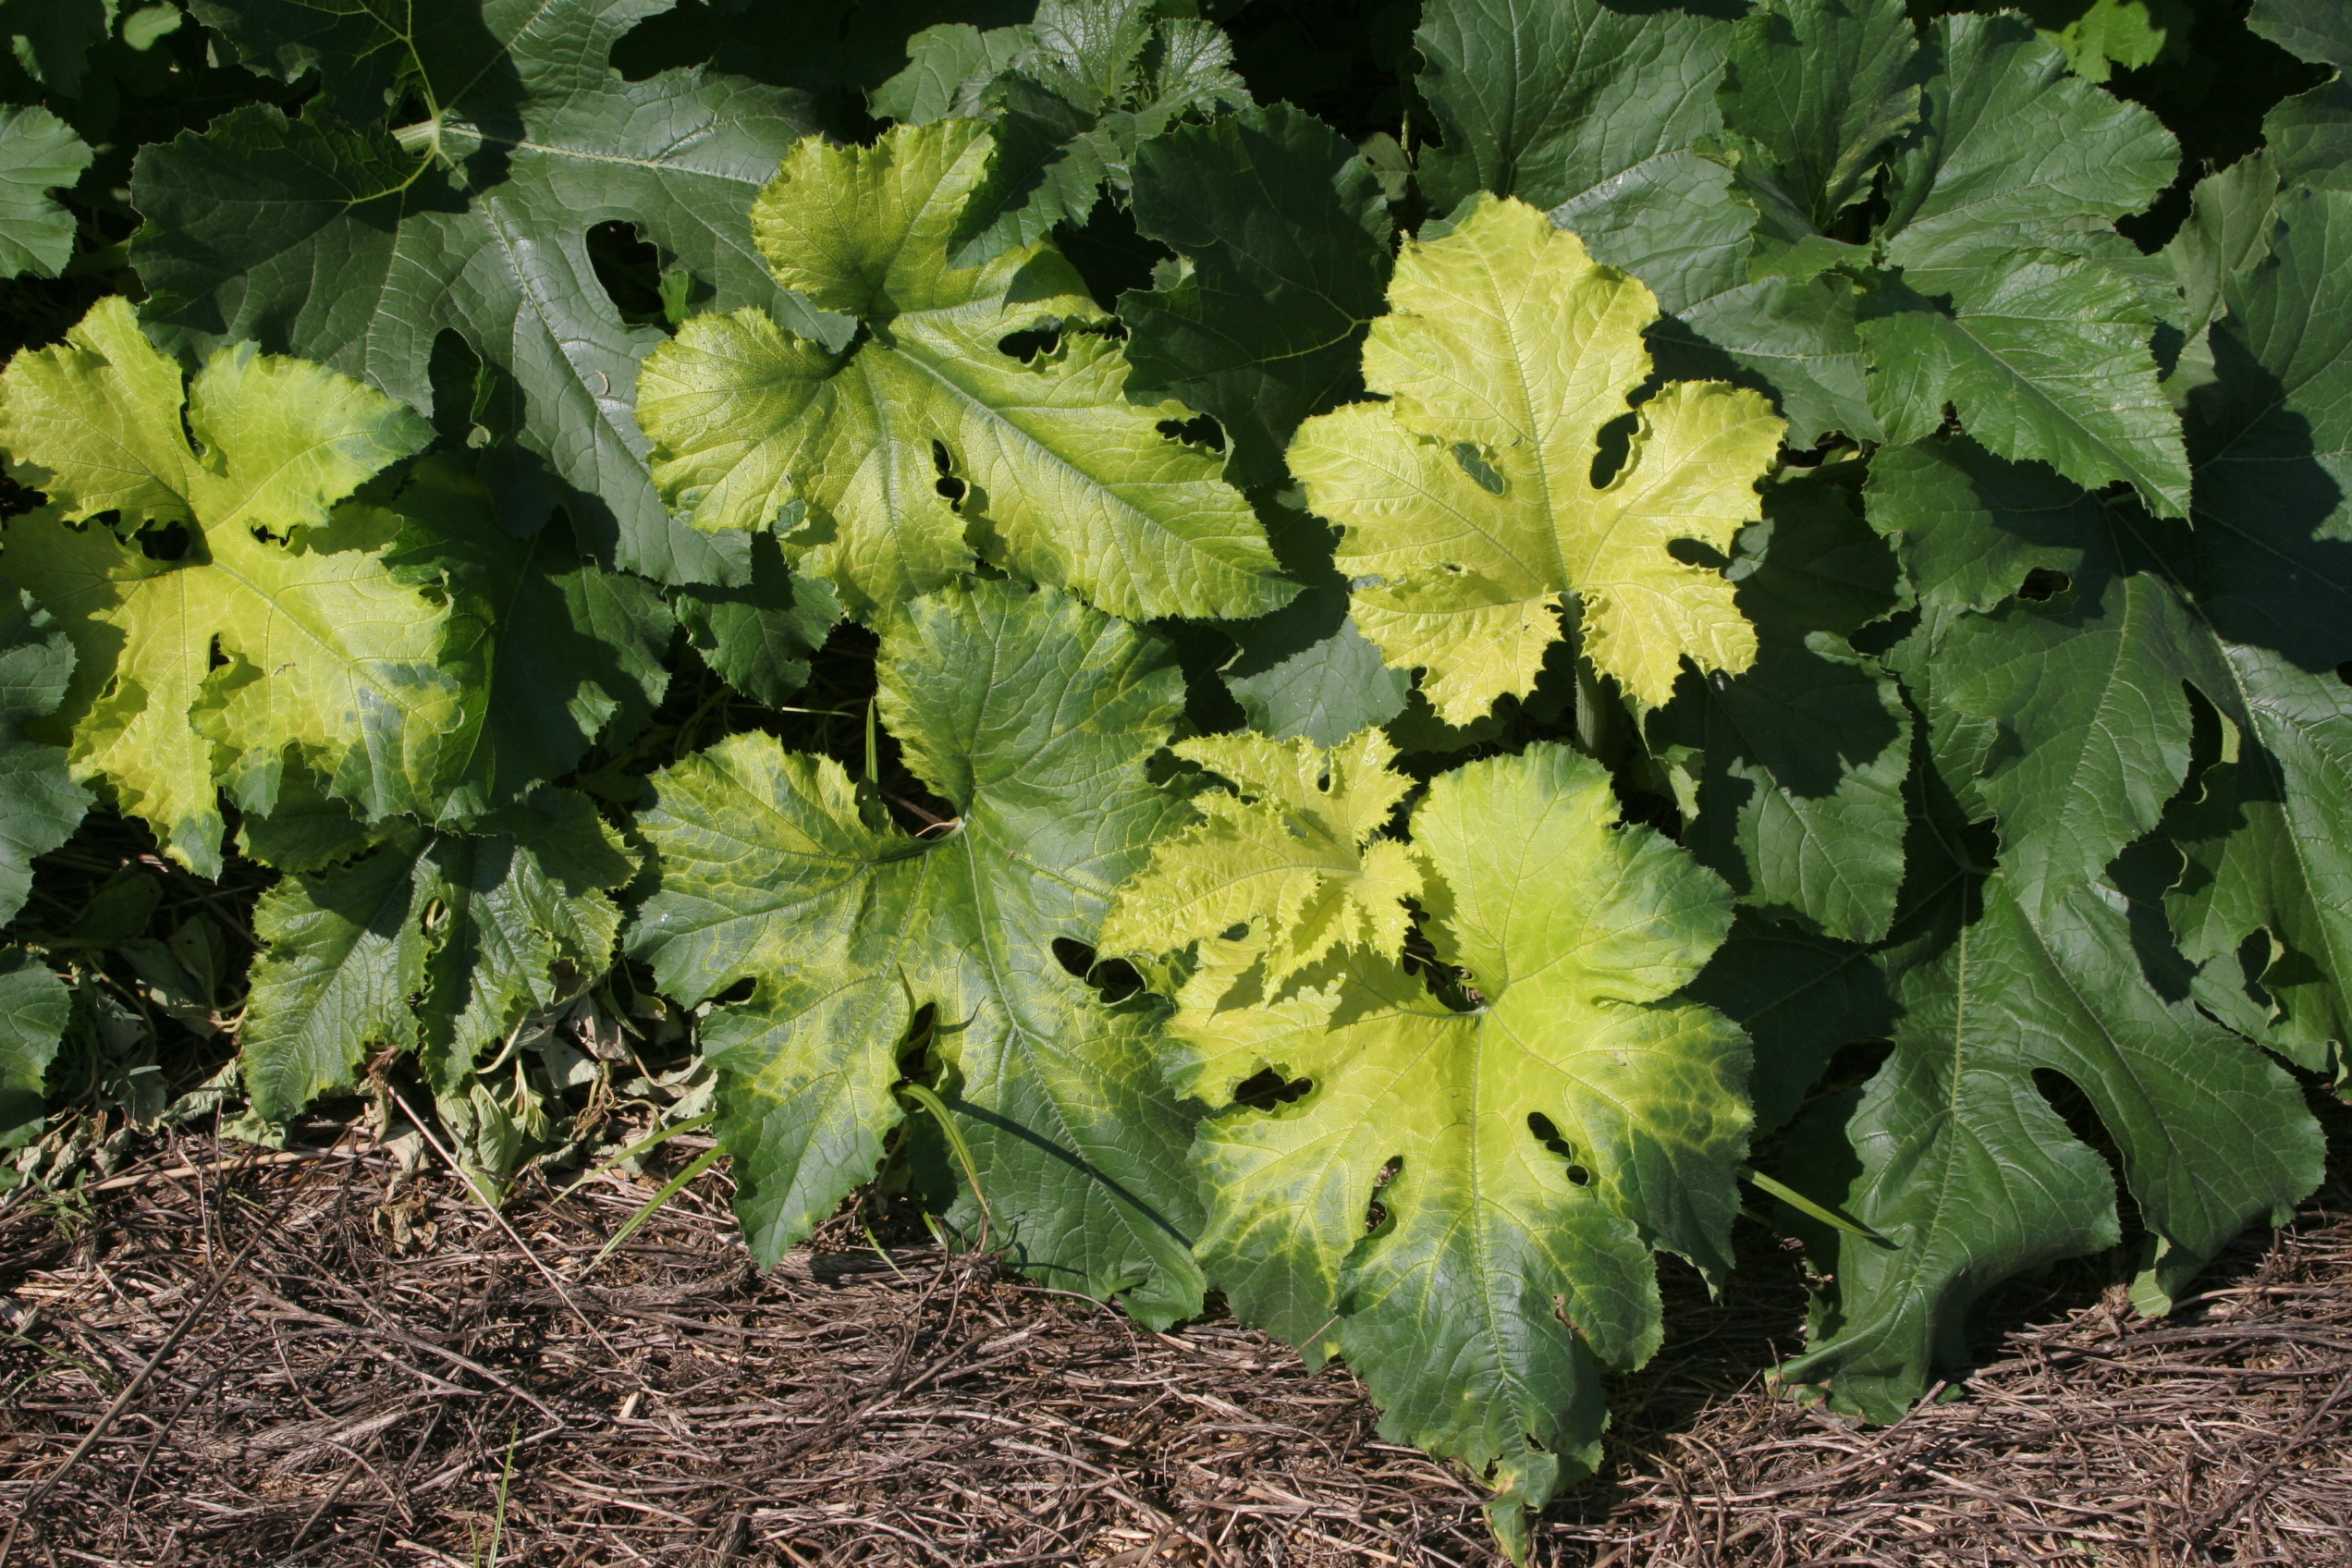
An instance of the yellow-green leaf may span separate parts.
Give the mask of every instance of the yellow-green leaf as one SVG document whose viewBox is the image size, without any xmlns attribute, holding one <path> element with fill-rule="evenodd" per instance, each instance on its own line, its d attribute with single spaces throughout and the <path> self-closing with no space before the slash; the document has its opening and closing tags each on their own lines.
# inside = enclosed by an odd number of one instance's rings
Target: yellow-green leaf
<svg viewBox="0 0 2352 1568">
<path fill-rule="evenodd" d="M 1607 770 L 1562 746 L 1536 745 L 1520 756 L 1483 760 L 1438 778 L 1412 817 L 1439 958 L 1472 988 L 1465 1011 L 1384 956 L 1345 955 L 1318 967 L 1292 996 L 1255 994 L 1248 975 L 1216 971 L 1248 955 L 1216 949 L 1169 1025 L 1182 1047 L 1174 1086 L 1215 1108 L 1195 1145 L 1212 1207 L 1199 1254 L 1239 1313 L 1319 1354 L 1342 1353 L 1385 1410 L 1382 1433 L 1466 1462 L 1496 1488 L 1499 1528 L 1599 1462 L 1602 1371 L 1647 1360 L 1662 1332 L 1651 1248 L 1675 1250 L 1720 1279 L 1748 1124 L 1746 1039 L 1721 1013 L 1677 996 L 1722 939 L 1732 919 L 1729 888 L 1651 829 L 1622 827 Z M 1235 1090 L 1270 1069 L 1294 1084 L 1282 1104 L 1235 1103 Z"/>
<path fill-rule="evenodd" d="M 1629 448 L 1604 485 L 1592 482 L 1605 427 L 1624 416 L 1652 368 L 1641 334 L 1659 315 L 1651 290 L 1628 275 L 1593 262 L 1581 242 L 1516 199 L 1480 197 L 1441 239 L 1408 242 L 1365 353 L 1365 382 L 1388 401 L 1356 404 L 1304 423 L 1288 456 L 1314 509 L 1344 528 L 1337 564 L 1357 581 L 1354 619 L 1392 667 L 1422 667 L 1425 691 L 1441 717 L 1460 725 L 1481 716 L 1499 696 L 1530 691 L 1565 596 L 1576 602 L 1586 655 L 1644 702 L 1664 704 L 1686 656 L 1703 670 L 1742 671 L 1754 660 L 1757 641 L 1721 570 L 1678 558 L 1670 547 L 1684 539 L 1725 554 L 1740 528 L 1761 516 L 1757 484 L 1770 469 L 1786 426 L 1760 394 L 1716 383 L 1673 383 L 1639 407 Z"/>
<path fill-rule="evenodd" d="M 1379 835 L 1412 780 L 1389 769 L 1394 750 L 1376 729 L 1327 750 L 1303 739 L 1280 742 L 1245 732 L 1179 741 L 1173 751 L 1230 781 L 1235 792 L 1209 791 L 1194 799 L 1204 820 L 1157 848 L 1147 867 L 1121 889 L 1105 921 L 1100 947 L 1111 953 L 1166 954 L 1247 925 L 1251 954 L 1264 959 L 1266 986 L 1277 991 L 1307 966 L 1341 949 L 1372 957 L 1393 957 L 1403 944 L 1410 915 L 1403 900 L 1422 891 L 1422 872 L 1404 843 Z"/>
<path fill-rule="evenodd" d="M 123 809 L 146 817 L 173 858 L 208 875 L 218 873 L 222 824 L 215 795 L 222 783 L 265 809 L 289 747 L 304 754 L 343 796 L 372 815 L 421 808 L 430 791 L 431 740 L 459 722 L 459 692 L 439 664 L 448 608 L 385 565 L 382 544 L 330 523 L 329 508 L 374 472 L 424 445 L 429 427 L 381 393 L 309 361 L 255 353 L 250 344 L 216 351 L 187 388 L 178 365 L 149 343 L 123 299 L 102 300 L 59 347 L 18 355 L 0 379 L 0 438 L 12 476 L 48 494 L 53 505 L 6 524 L 4 570 L 54 615 L 78 653 L 73 681 L 56 724 L 72 726 L 71 765 L 77 778 L 104 780 Z"/>
<path fill-rule="evenodd" d="M 1278 607 L 1292 595 L 1250 506 L 1222 476 L 1223 459 L 1162 432 L 1194 414 L 1182 403 L 1132 404 L 1124 394 L 1129 367 L 1120 344 L 1083 329 L 1105 319 L 1065 259 L 1042 241 L 969 268 L 949 265 L 948 239 L 986 177 L 992 137 L 976 120 L 896 127 L 870 149 L 802 141 L 756 202 L 753 229 L 779 282 L 865 325 L 858 340 L 839 354 L 790 332 L 756 309 L 693 319 L 645 361 L 637 416 L 655 444 L 653 472 L 669 504 L 701 529 L 781 527 L 784 550 L 801 567 L 832 581 L 852 615 L 888 619 L 980 557 L 1035 582 L 1076 590 L 1115 615 L 1246 618 Z M 1053 327 L 1060 341 L 1025 361 L 1002 347 L 1009 337 Z"/>
</svg>

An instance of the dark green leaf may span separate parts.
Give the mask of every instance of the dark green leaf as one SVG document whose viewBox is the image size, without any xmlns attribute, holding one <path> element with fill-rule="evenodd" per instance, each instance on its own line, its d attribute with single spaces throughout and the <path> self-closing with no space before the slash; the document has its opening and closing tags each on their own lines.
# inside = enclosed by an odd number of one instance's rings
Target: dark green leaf
<svg viewBox="0 0 2352 1568">
<path fill-rule="evenodd" d="M 681 587 L 672 591 L 671 606 L 703 659 L 735 690 L 771 707 L 786 705 L 808 680 L 810 658 L 842 616 L 842 608 L 829 585 L 822 578 L 790 573 L 772 533 L 753 535 L 752 582 L 741 588 Z"/>
<path fill-rule="evenodd" d="M 438 457 L 421 465 L 390 510 L 399 531 L 387 560 L 397 567 L 441 575 L 460 614 L 442 662 L 465 682 L 467 717 L 458 729 L 442 738 L 438 775 L 447 785 L 440 819 L 457 823 L 518 801 L 534 786 L 570 771 L 601 733 L 623 738 L 642 725 L 668 686 L 664 666 L 673 625 L 653 583 L 603 569 L 581 554 L 567 530 L 553 526 L 520 540 L 501 527 L 489 491 L 462 459 Z"/>
<path fill-rule="evenodd" d="M 1981 913 L 1936 960 L 1901 976 L 1894 1054 L 1866 1088 L 1843 1130 L 1859 1162 L 1845 1191 L 1808 1190 L 1886 1237 L 1891 1245 L 1843 1235 L 1833 1238 L 1836 1304 L 1816 1325 L 1815 1348 L 1782 1370 L 1788 1381 L 1821 1388 L 1836 1406 L 1881 1421 L 1899 1419 L 1935 1373 L 1966 1362 L 1968 1307 L 1992 1283 L 2027 1268 L 2113 1245 L 2120 1239 L 2113 1181 L 2101 1156 L 2076 1139 L 2036 1087 L 2037 1070 L 2058 1074 L 2087 1096 L 2121 1157 L 2124 1179 L 2154 1238 L 2136 1290 L 2142 1305 L 2160 1310 L 2208 1257 L 2248 1222 L 2306 1195 L 2321 1176 L 2322 1142 L 2292 1079 L 2253 1049 L 2182 1003 L 2165 1000 L 2144 980 L 2123 900 L 2104 887 L 2078 885 L 2029 913 L 2005 874 L 1985 884 Z"/>
<path fill-rule="evenodd" d="M 1816 229 L 1825 229 L 1844 208 L 1865 196 L 1889 141 L 1918 119 L 1920 92 L 1915 33 L 1901 0 L 1770 0 L 1735 26 L 1730 48 L 1730 67 L 1720 95 L 1726 123 L 1772 155 L 1779 182 L 1799 201 Z"/>
<path fill-rule="evenodd" d="M 427 25 L 398 33 L 355 3 L 314 7 L 325 29 L 309 43 L 331 89 L 371 102 L 381 79 L 414 82 L 436 116 L 394 134 L 315 106 L 291 123 L 272 107 L 249 108 L 139 156 L 133 198 L 150 222 L 135 251 L 154 322 L 189 344 L 251 337 L 361 374 L 421 410 L 431 409 L 430 360 L 435 336 L 449 329 L 517 380 L 525 402 L 521 436 L 575 492 L 576 519 L 627 569 L 668 581 L 741 582 L 749 573 L 747 540 L 706 537 L 672 521 L 653 489 L 631 406 L 639 361 L 661 335 L 625 324 L 596 275 L 586 242 L 591 226 L 619 216 L 711 289 L 710 308 L 771 305 L 812 336 L 827 337 L 823 322 L 778 290 L 749 242 L 750 200 L 809 123 L 793 96 L 690 69 L 628 82 L 604 65 L 614 38 L 653 6 L 644 0 L 570 0 L 477 8 L 439 0 Z M 244 0 L 220 0 L 220 10 L 253 18 L 244 34 L 266 42 L 277 34 Z"/>
<path fill-rule="evenodd" d="M 2162 390 L 2150 346 L 2155 325 L 2131 281 L 2098 263 L 2024 252 L 1984 252 L 1932 270 L 1919 269 L 1881 291 L 1858 330 L 1872 364 L 1868 391 L 1871 407 L 1891 441 L 1914 441 L 1936 432 L 1953 407 L 1970 435 L 2004 457 L 2042 459 L 2085 486 L 2128 480 L 2162 513 L 2180 516 L 2187 506 L 2189 477 L 2176 415 Z M 1928 295 L 1947 296 L 1950 309 L 1940 308 Z"/>
<path fill-rule="evenodd" d="M 2302 58 L 2333 65 L 2342 71 L 2352 72 L 2352 18 L 2336 0 L 2255 0 L 2248 18 L 2248 27 Z"/>
<path fill-rule="evenodd" d="M 421 1050 L 436 1089 L 457 1089 L 482 1048 L 502 1038 L 527 1015 L 585 989 L 608 965 L 621 916 L 607 892 L 632 878 L 638 866 L 581 794 L 548 790 L 481 822 L 479 833 L 457 834 L 398 824 L 356 861 L 288 876 L 263 895 L 253 918 L 265 949 L 255 964 L 239 1044 L 244 1078 L 258 1115 L 283 1121 L 322 1094 L 348 1085 L 371 1045 Z M 311 859 L 337 846 L 331 827 L 308 823 L 299 838 L 257 835 L 257 851 L 284 847 Z"/>
<path fill-rule="evenodd" d="M 70 997 L 64 984 L 37 958 L 19 949 L 0 951 L 0 1149 L 18 1146 L 38 1137 L 43 1122 L 44 1081 L 68 1019 Z"/>
<path fill-rule="evenodd" d="M 1722 123 L 1712 92 L 1724 67 L 1731 28 L 1721 21 L 1664 8 L 1618 12 L 1592 0 L 1429 0 L 1415 37 L 1425 66 L 1417 84 L 1439 121 L 1442 144 L 1421 154 L 1422 188 L 1439 212 L 1450 210 L 1476 190 L 1513 195 L 1549 211 L 1555 224 L 1576 232 L 1595 257 L 1634 273 L 1652 288 L 1667 313 L 1743 280 L 1740 265 L 1754 212 L 1731 198 L 1729 171 L 1691 150 Z"/>
<path fill-rule="evenodd" d="M 11 919 L 21 907 L 31 885 L 33 858 L 62 844 L 80 822 L 90 804 L 89 793 L 68 776 L 66 748 L 28 735 L 26 728 L 56 710 L 65 696 L 76 658 L 71 644 L 28 595 L 18 593 L 0 597 L 0 923 Z"/>
<path fill-rule="evenodd" d="M 1133 201 L 1138 229 L 1173 247 L 1191 267 L 1168 288 L 1125 295 L 1120 312 L 1130 329 L 1131 395 L 1173 397 L 1219 419 L 1231 449 L 1228 476 L 1246 488 L 1280 482 L 1282 452 L 1299 422 L 1358 394 L 1360 348 L 1367 323 L 1384 310 L 1390 227 L 1376 176 L 1353 147 L 1320 123 L 1283 104 L 1171 131 L 1145 144 L 1135 160 Z"/>
</svg>

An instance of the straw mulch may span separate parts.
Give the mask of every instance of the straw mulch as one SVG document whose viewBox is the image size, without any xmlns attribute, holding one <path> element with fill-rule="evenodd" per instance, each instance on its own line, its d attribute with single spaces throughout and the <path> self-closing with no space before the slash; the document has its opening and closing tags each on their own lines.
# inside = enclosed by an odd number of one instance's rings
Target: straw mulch
<svg viewBox="0 0 2352 1568">
<path fill-rule="evenodd" d="M 454 1565 L 991 1564 L 1492 1564 L 1476 1488 L 1446 1466 L 1377 1437 L 1375 1415 L 1342 1367 L 1308 1372 L 1283 1347 L 1225 1319 L 1158 1335 L 1092 1302 L 1021 1284 L 980 1258 L 847 1245 L 854 1228 L 762 1276 L 733 1237 L 721 1173 L 691 1185 L 600 1268 L 590 1263 L 655 1182 L 612 1175 L 557 1203 L 529 1188 L 495 1218 L 446 1177 L 352 1149 L 217 1170 L 209 1145 L 167 1145 L 72 1200 L 17 1194 L 0 1218 L 0 1505 L 14 1564 Z M 1752 1227 L 1746 1282 L 1722 1305 L 1672 1272 L 1668 1349 L 1612 1390 L 1614 1464 L 1546 1520 L 1540 1553 L 1560 1566 L 2352 1563 L 2352 1212 L 2337 1185 L 2284 1231 L 2244 1239 L 2172 1319 L 2138 1322 L 2085 1270 L 1996 1297 L 1981 1364 L 1960 1397 L 1878 1431 L 1804 1411 L 1765 1390 L 1764 1374 L 1801 1341 L 1800 1261 Z"/>
</svg>

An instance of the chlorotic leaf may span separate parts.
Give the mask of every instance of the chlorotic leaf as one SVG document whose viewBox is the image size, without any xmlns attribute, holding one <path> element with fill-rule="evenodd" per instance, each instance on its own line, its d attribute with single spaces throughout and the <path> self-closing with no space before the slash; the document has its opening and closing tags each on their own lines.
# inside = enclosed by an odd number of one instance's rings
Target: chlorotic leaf
<svg viewBox="0 0 2352 1568">
<path fill-rule="evenodd" d="M 43 1121 L 45 1080 L 69 1017 L 70 997 L 64 983 L 40 960 L 21 949 L 0 951 L 0 1149 L 16 1147 L 38 1138 Z"/>
<path fill-rule="evenodd" d="M 1339 951 L 1389 960 L 1400 955 L 1411 917 L 1404 902 L 1424 891 L 1421 871 L 1404 844 L 1381 834 L 1412 780 L 1389 769 L 1394 752 L 1378 731 L 1369 729 L 1329 750 L 1302 739 L 1282 742 L 1250 734 L 1201 737 L 1176 742 L 1174 753 L 1229 782 L 1235 793 L 1209 790 L 1194 799 L 1204 820 L 1155 848 L 1148 866 L 1121 888 L 1104 921 L 1098 946 L 1108 953 L 1163 955 L 1247 925 L 1268 990 L 1279 993 L 1303 971 Z"/>
<path fill-rule="evenodd" d="M 1355 404 L 1304 423 L 1288 456 L 1314 510 L 1344 528 L 1337 564 L 1364 585 L 1354 594 L 1354 621 L 1391 666 L 1424 668 L 1423 690 L 1440 718 L 1458 725 L 1482 715 L 1499 696 L 1530 690 L 1565 594 L 1577 599 L 1585 653 L 1646 703 L 1663 704 L 1686 656 L 1703 671 L 1745 669 L 1755 660 L 1756 638 L 1721 572 L 1677 559 L 1668 545 L 1685 538 L 1722 552 L 1760 510 L 1756 487 L 1773 461 L 1784 426 L 1760 395 L 1718 384 L 1673 382 L 1636 410 L 1640 425 L 1619 471 L 1599 488 L 1591 482 L 1603 426 L 1623 416 L 1651 367 L 1640 333 L 1655 317 L 1655 300 L 1638 281 L 1591 261 L 1581 243 L 1519 201 L 1479 198 L 1444 238 L 1409 242 L 1365 352 L 1366 385 L 1390 401 Z"/>
<path fill-rule="evenodd" d="M 452 833 L 403 823 L 367 837 L 380 840 L 349 863 L 305 866 L 264 893 L 254 918 L 265 949 L 256 961 L 239 1044 L 244 1078 L 259 1115 L 285 1121 L 321 1095 L 349 1084 L 370 1045 L 418 1049 L 437 1090 L 458 1088 L 482 1048 L 503 1038 L 523 1018 L 582 989 L 608 968 L 621 916 L 609 893 L 633 877 L 638 864 L 582 794 L 549 790 L 483 820 L 474 833 Z M 276 847 L 266 834 L 248 836 L 257 853 Z"/>
<path fill-rule="evenodd" d="M 1217 418 L 1232 450 L 1228 475 L 1247 487 L 1280 482 L 1281 453 L 1300 422 L 1359 393 L 1360 344 L 1368 323 L 1379 313 L 1390 272 L 1390 222 L 1375 172 L 1349 143 L 1318 121 L 1285 104 L 1177 129 L 1143 145 L 1134 166 L 1134 207 L 1138 230 L 1174 248 L 1190 267 L 1167 288 L 1126 293 L 1119 307 L 1130 332 L 1131 386 L 1138 393 L 1176 398 Z"/>
<path fill-rule="evenodd" d="M 34 858 L 66 842 L 91 805 L 89 792 L 70 778 L 65 748 L 26 734 L 27 725 L 55 712 L 66 697 L 75 661 L 74 648 L 51 618 L 19 592 L 14 605 L 0 605 L 0 923 L 14 918 L 31 887 Z"/>
<path fill-rule="evenodd" d="M 346 0 L 213 0 L 207 18 L 227 29 L 253 67 L 289 79 L 315 67 L 325 80 L 325 99 L 291 122 L 274 106 L 249 106 L 139 154 L 133 201 L 148 220 L 133 256 L 151 295 L 146 314 L 178 341 L 201 346 L 247 337 L 361 375 L 421 412 L 431 408 L 430 361 L 436 336 L 449 330 L 518 381 L 524 398 L 521 437 L 572 490 L 566 504 L 621 567 L 668 581 L 742 582 L 749 570 L 744 539 L 712 540 L 672 522 L 646 471 L 646 444 L 629 406 L 640 362 L 661 333 L 625 322 L 596 274 L 587 241 L 591 227 L 619 216 L 710 290 L 711 309 L 771 305 L 813 332 L 818 318 L 778 294 L 751 245 L 745 215 L 752 195 L 810 122 L 795 96 L 689 68 L 626 81 L 605 63 L 614 42 L 659 0 L 557 0 L 542 5 L 432 0 L 389 12 Z M 380 124 L 394 80 L 426 107 L 426 119 L 396 134 Z"/>
<path fill-rule="evenodd" d="M 1245 617 L 1275 608 L 1296 590 L 1277 576 L 1262 527 L 1214 459 L 1158 428 L 1191 416 L 1181 404 L 1138 407 L 1123 396 L 1129 369 L 1117 343 L 1079 328 L 1100 318 L 1068 263 L 1043 243 L 1014 250 L 976 269 L 951 265 L 946 245 L 986 167 L 992 137 L 977 121 L 949 120 L 892 129 L 871 150 L 802 141 L 758 199 L 753 231 L 778 280 L 828 309 L 860 316 L 874 335 L 843 354 L 784 329 L 763 311 L 696 317 L 645 363 L 638 412 L 655 442 L 655 474 L 681 514 L 701 529 L 764 528 L 799 506 L 802 521 L 781 540 L 793 563 L 833 582 L 851 614 L 888 618 L 981 556 L 1034 581 L 1078 591 L 1114 615 Z M 1060 342 L 1026 363 L 998 346 L 1011 335 L 1060 326 Z"/>
<path fill-rule="evenodd" d="M 44 107 L 0 105 L 0 277 L 28 273 L 55 277 L 71 257 L 76 225 L 74 216 L 47 194 L 49 190 L 72 185 L 94 157 L 92 149 Z"/>
<path fill-rule="evenodd" d="M 230 348 L 214 352 L 192 382 L 148 342 L 119 297 L 102 300 L 60 347 L 19 355 L 0 377 L 0 437 L 12 476 L 50 495 L 52 507 L 6 525 L 6 572 L 55 615 L 78 654 L 64 717 L 72 722 L 75 777 L 104 781 L 122 808 L 146 817 L 174 857 L 204 874 L 217 873 L 222 827 L 214 794 L 223 782 L 264 810 L 289 746 L 328 776 L 336 791 L 372 815 L 410 808 L 430 792 L 431 752 L 457 721 L 460 695 L 439 661 L 448 611 L 388 567 L 380 547 L 339 536 L 328 508 L 381 467 L 421 447 L 430 432 L 385 396 L 317 365 Z M 148 551 L 142 533 L 170 542 Z"/>
<path fill-rule="evenodd" d="M 1620 827 L 1607 772 L 1564 748 L 1539 744 L 1519 757 L 1481 761 L 1435 780 L 1412 826 L 1432 876 L 1433 936 L 1483 1001 L 1458 1012 L 1390 960 L 1353 954 L 1325 971 L 1328 995 L 1257 1000 L 1214 985 L 1221 1007 L 1188 1005 L 1175 1018 L 1179 1086 L 1221 1109 L 1203 1124 L 1197 1154 L 1213 1194 L 1202 1260 L 1243 1316 L 1320 1354 L 1342 1353 L 1385 1410 L 1382 1433 L 1465 1462 L 1499 1492 L 1491 1513 L 1507 1541 L 1525 1532 L 1520 1512 L 1595 1466 L 1603 1422 L 1600 1373 L 1646 1360 L 1661 1335 L 1651 1246 L 1671 1249 L 1720 1274 L 1747 1128 L 1745 1040 L 1709 1008 L 1669 998 L 1696 974 L 1731 922 L 1722 885 L 1648 828 Z M 1269 1069 L 1308 1085 L 1290 1102 L 1265 1110 L 1232 1104 L 1235 1088 Z"/>
<path fill-rule="evenodd" d="M 880 712 L 917 777 L 958 815 L 920 839 L 865 816 L 849 776 L 830 759 L 790 753 L 765 735 L 739 735 L 661 772 L 639 824 L 658 855 L 659 887 L 643 908 L 631 942 L 669 993 L 691 1005 L 752 978 L 752 997 L 712 1011 L 704 1036 L 721 1080 L 719 1134 L 735 1159 L 741 1216 L 755 1255 L 769 1259 L 803 1236 L 875 1169 L 902 1112 L 890 1089 L 919 1017 L 1000 1242 L 1026 1266 L 1079 1290 L 1120 1292 L 1153 1321 L 1197 1310 L 1201 1283 L 1189 1249 L 1198 1207 L 1184 1159 L 1190 1124 L 1159 1080 L 1155 1015 L 1138 1003 L 1109 1007 L 1057 956 L 1056 942 L 1091 944 L 1111 895 L 1182 812 L 1182 797 L 1145 777 L 1181 699 L 1177 671 L 1155 642 L 1053 590 L 983 582 L 918 600 L 885 636 L 879 665 Z"/>
</svg>

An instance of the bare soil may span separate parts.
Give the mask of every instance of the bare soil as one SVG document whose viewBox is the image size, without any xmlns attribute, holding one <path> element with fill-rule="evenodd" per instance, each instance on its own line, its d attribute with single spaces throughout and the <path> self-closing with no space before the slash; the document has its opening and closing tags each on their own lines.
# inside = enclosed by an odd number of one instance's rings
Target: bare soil
<svg viewBox="0 0 2352 1568">
<path fill-rule="evenodd" d="M 608 1175 L 563 1198 L 530 1184 L 496 1217 L 444 1173 L 410 1171 L 341 1133 L 340 1152 L 256 1163 L 198 1140 L 165 1145 L 74 1195 L 17 1194 L 0 1212 L 0 1564 L 449 1565 L 1084 1564 L 1494 1564 L 1476 1487 L 1455 1470 L 1378 1437 L 1376 1414 L 1342 1366 L 1309 1372 L 1282 1346 L 1226 1318 L 1153 1334 L 1111 1307 L 1020 1282 L 983 1258 L 913 1247 L 880 1254 L 846 1226 L 762 1274 L 733 1236 L 723 1169 L 698 1179 L 600 1266 L 593 1260 L 660 1180 Z M 2094 1263 L 1995 1296 L 1974 1376 L 1893 1428 L 1867 1429 L 1771 1394 L 1769 1370 L 1802 1342 L 1802 1261 L 1759 1227 L 1746 1227 L 1744 1279 L 1718 1304 L 1685 1272 L 1670 1272 L 1668 1347 L 1613 1390 L 1612 1464 L 1546 1517 L 1539 1557 L 1562 1568 L 1794 1564 L 2352 1564 L 2352 1199 L 2338 1180 L 2284 1230 L 2243 1238 L 2171 1318 L 2137 1320 Z"/>
</svg>

